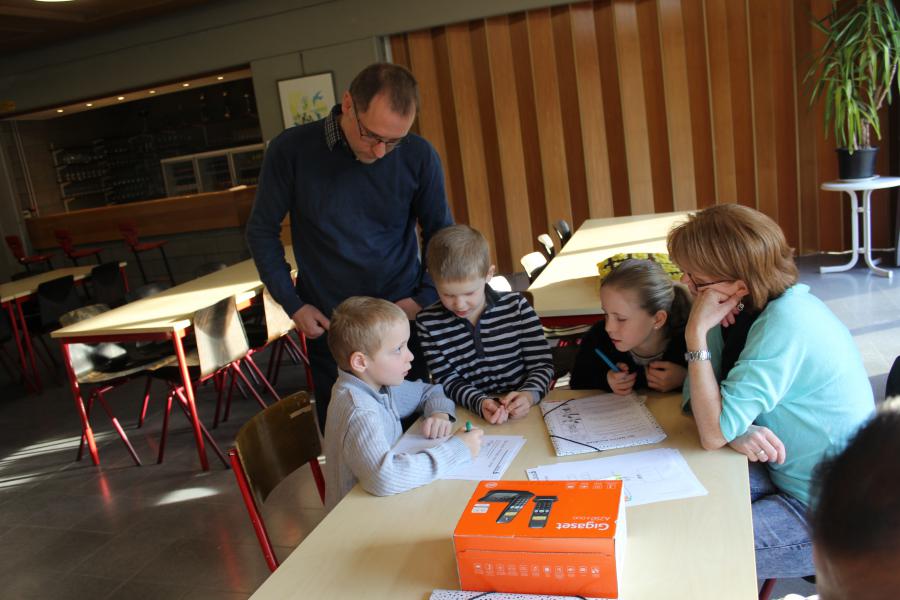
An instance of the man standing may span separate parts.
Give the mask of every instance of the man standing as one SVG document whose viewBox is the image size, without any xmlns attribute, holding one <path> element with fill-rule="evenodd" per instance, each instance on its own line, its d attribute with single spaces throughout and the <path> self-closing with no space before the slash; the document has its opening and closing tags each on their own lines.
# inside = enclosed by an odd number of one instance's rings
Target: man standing
<svg viewBox="0 0 900 600">
<path fill-rule="evenodd" d="M 445 193 L 441 162 L 433 147 L 422 137 L 409 133 L 418 109 L 418 85 L 408 69 L 380 62 L 362 70 L 326 119 L 288 129 L 272 140 L 267 149 L 254 205 L 247 227 L 247 241 L 263 283 L 307 337 L 320 427 L 324 429 L 327 406 L 337 370 L 326 343 L 329 316 L 336 305 L 350 296 L 373 296 L 397 303 L 412 321 L 419 310 L 437 300 L 437 293 L 421 262 L 417 224 L 421 229 L 423 246 L 437 230 L 452 224 Z M 298 268 L 296 287 L 292 282 L 280 237 L 281 223 L 289 213 L 293 250 Z M 409 378 L 423 378 L 427 374 L 415 339 L 410 339 L 410 349 L 417 355 Z"/>
</svg>

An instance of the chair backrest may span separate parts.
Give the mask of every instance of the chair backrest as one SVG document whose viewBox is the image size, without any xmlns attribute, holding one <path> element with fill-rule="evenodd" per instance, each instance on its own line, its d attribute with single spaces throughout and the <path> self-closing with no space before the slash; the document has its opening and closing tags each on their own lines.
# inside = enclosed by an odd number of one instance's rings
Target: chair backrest
<svg viewBox="0 0 900 600">
<path fill-rule="evenodd" d="M 70 255 L 74 249 L 74 245 L 72 237 L 68 230 L 60 229 L 54 230 L 54 234 L 60 246 L 66 255 Z"/>
<path fill-rule="evenodd" d="M 270 344 L 296 328 L 294 322 L 279 303 L 278 304 L 265 288 L 263 294 L 263 306 L 267 332 L 267 340 Z"/>
<path fill-rule="evenodd" d="M 111 307 L 116 307 L 125 303 L 127 294 L 120 270 L 118 262 L 112 261 L 94 267 L 91 272 L 91 281 L 94 301 L 100 303 L 105 304 Z"/>
<path fill-rule="evenodd" d="M 19 237 L 15 235 L 7 235 L 5 240 L 14 257 L 18 260 L 23 260 L 26 256 L 23 243 Z"/>
<path fill-rule="evenodd" d="M 73 276 L 69 275 L 39 284 L 37 291 L 37 299 L 42 327 L 46 330 L 57 327 L 61 316 L 66 313 L 82 306 L 82 302 L 75 289 Z"/>
<path fill-rule="evenodd" d="M 561 248 L 565 245 L 572 235 L 571 227 L 565 219 L 559 219 L 553 226 L 556 234 L 559 239 Z"/>
<path fill-rule="evenodd" d="M 315 414 L 307 392 L 301 391 L 284 398 L 252 417 L 237 433 L 235 445 L 251 490 L 258 502 L 264 502 L 271 492 L 289 475 L 308 462 L 317 459 L 321 451 L 321 447 Z"/>
<path fill-rule="evenodd" d="M 75 343 L 68 346 L 72 369 L 79 381 L 83 383 L 82 377 L 98 368 L 99 364 L 105 364 L 127 353 L 120 345 L 107 343 L 96 345 Z M 59 317 L 59 324 L 65 327 L 98 315 L 109 310 L 108 306 L 101 304 L 93 304 L 74 309 L 65 313 Z"/>
<path fill-rule="evenodd" d="M 233 297 L 229 297 L 194 313 L 193 318 L 194 331 L 202 376 L 207 376 L 227 365 L 244 357 L 249 349 L 248 340 Z"/>
<path fill-rule="evenodd" d="M 127 245 L 133 248 L 139 244 L 139 240 L 138 236 L 136 223 L 133 221 L 124 221 L 118 223 L 118 227 Z"/>
<path fill-rule="evenodd" d="M 539 274 L 548 263 L 547 258 L 540 252 L 532 252 L 522 257 L 520 261 L 530 281 L 534 281 Z"/>
<path fill-rule="evenodd" d="M 537 239 L 540 244 L 542 249 L 546 255 L 548 260 L 553 258 L 555 255 L 555 250 L 553 242 L 551 237 L 546 233 L 538 235 Z"/>
<path fill-rule="evenodd" d="M 499 292 L 512 292 L 512 287 L 509 281 L 505 276 L 499 275 L 495 275 L 489 280 L 488 284 L 494 291 Z"/>
</svg>

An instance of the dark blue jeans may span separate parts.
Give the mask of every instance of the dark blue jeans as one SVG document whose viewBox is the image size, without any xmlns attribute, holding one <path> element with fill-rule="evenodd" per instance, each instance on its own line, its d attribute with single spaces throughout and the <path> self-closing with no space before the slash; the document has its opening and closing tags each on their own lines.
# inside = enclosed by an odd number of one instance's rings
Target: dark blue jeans
<svg viewBox="0 0 900 600">
<path fill-rule="evenodd" d="M 812 556 L 812 546 L 806 518 L 806 508 L 800 501 L 778 489 L 771 480 L 768 470 L 764 463 L 749 463 L 749 473 L 757 575 L 757 579 L 786 578 L 794 578 L 812 575 L 815 571 Z"/>
</svg>

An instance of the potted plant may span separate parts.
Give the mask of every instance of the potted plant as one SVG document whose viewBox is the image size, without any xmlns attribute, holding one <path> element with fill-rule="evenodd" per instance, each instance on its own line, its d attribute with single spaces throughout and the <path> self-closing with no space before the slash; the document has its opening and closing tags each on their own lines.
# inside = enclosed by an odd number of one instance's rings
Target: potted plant
<svg viewBox="0 0 900 600">
<path fill-rule="evenodd" d="M 875 160 L 878 148 L 871 145 L 871 132 L 880 140 L 881 134 L 878 111 L 886 101 L 890 105 L 892 90 L 900 61 L 900 20 L 891 0 L 863 0 L 859 2 L 832 0 L 832 11 L 819 21 L 813 21 L 814 26 L 825 35 L 826 39 L 805 78 L 815 80 L 811 96 L 811 106 L 822 96 L 825 102 L 824 114 L 826 137 L 831 123 L 838 146 L 839 173 L 840 179 L 860 179 L 874 176 Z"/>
</svg>

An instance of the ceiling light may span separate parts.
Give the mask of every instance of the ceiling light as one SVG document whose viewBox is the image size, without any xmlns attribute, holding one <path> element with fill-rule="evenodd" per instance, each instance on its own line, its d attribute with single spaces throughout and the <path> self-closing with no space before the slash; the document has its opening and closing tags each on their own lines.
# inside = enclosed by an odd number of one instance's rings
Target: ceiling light
<svg viewBox="0 0 900 600">
<path fill-rule="evenodd" d="M 93 105 L 93 103 L 86 103 L 85 106 L 88 107 L 92 107 Z"/>
<path fill-rule="evenodd" d="M 156 90 L 149 90 L 149 94 L 155 94 L 156 92 Z"/>
<path fill-rule="evenodd" d="M 182 86 L 185 87 L 189 87 L 190 85 L 190 83 L 183 83 Z"/>
<path fill-rule="evenodd" d="M 64 111 L 64 109 L 57 109 L 56 113 L 63 113 Z"/>
<path fill-rule="evenodd" d="M 223 76 L 219 76 L 218 75 L 217 80 L 223 80 L 224 78 Z"/>
<path fill-rule="evenodd" d="M 121 101 L 125 99 L 125 97 L 123 96 L 119 96 L 118 95 L 117 100 Z"/>
</svg>

